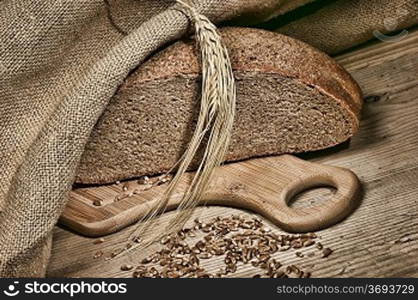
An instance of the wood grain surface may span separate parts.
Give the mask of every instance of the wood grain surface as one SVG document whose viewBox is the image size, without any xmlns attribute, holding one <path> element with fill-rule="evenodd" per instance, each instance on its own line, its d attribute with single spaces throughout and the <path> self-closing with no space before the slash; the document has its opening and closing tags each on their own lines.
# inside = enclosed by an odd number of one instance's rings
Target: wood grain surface
<svg viewBox="0 0 418 300">
<path fill-rule="evenodd" d="M 308 232 L 325 228 L 338 222 L 350 214 L 357 205 L 360 187 L 358 179 L 350 170 L 308 162 L 291 155 L 282 155 L 253 159 L 227 164 L 216 169 L 213 178 L 208 188 L 199 201 L 202 205 L 219 205 L 247 209 L 264 216 L 280 228 L 292 232 Z M 150 207 L 154 207 L 159 199 L 164 197 L 168 184 L 155 185 L 144 191 L 140 191 L 142 186 L 136 179 L 119 184 L 74 189 L 70 194 L 70 200 L 60 219 L 60 223 L 65 225 L 81 234 L 89 236 L 101 236 L 115 232 L 139 220 L 148 214 Z M 294 197 L 307 189 L 328 186 L 336 189 L 336 193 L 329 200 L 320 206 L 299 208 L 295 209 L 287 205 Z M 189 188 L 193 173 L 187 173 L 181 177 L 178 188 L 170 195 L 167 201 L 167 211 L 177 208 L 183 199 L 183 195 Z M 101 205 L 95 205 L 99 201 Z"/>
<path fill-rule="evenodd" d="M 352 215 L 339 224 L 317 232 L 321 239 L 321 243 L 335 251 L 328 258 L 308 257 L 301 258 L 290 252 L 278 253 L 277 258 L 287 264 L 294 263 L 311 271 L 313 277 L 418 277 L 418 90 L 418 30 L 411 30 L 406 38 L 396 43 L 376 42 L 338 57 L 338 61 L 347 68 L 363 89 L 366 103 L 363 112 L 360 131 L 349 143 L 332 149 L 303 155 L 303 159 L 351 169 L 359 176 L 363 186 L 363 196 L 361 204 Z M 100 250 L 106 253 L 125 245 L 127 237 L 133 228 L 132 226 L 117 233 L 107 236 L 103 244 L 93 244 L 95 239 L 81 236 L 61 227 L 55 228 L 52 254 L 48 270 L 48 277 L 129 277 L 131 273 L 121 271 L 120 266 L 125 263 L 136 264 L 158 245 L 141 252 L 136 251 L 109 261 L 93 258 L 94 253 Z M 322 203 L 333 194 L 330 190 L 322 188 L 307 192 L 300 196 L 293 205 L 298 208 Z M 216 216 L 229 216 L 234 213 L 247 215 L 252 213 L 241 210 L 217 206 L 198 208 L 194 215 L 205 221 Z M 250 277 L 259 272 L 256 268 L 245 265 L 238 268 L 235 277 Z M 167 213 L 157 219 L 157 226 L 165 226 L 173 213 Z M 206 266 L 209 271 L 216 270 L 222 262 L 214 260 Z M 274 231 L 281 232 L 278 228 L 270 224 Z"/>
</svg>

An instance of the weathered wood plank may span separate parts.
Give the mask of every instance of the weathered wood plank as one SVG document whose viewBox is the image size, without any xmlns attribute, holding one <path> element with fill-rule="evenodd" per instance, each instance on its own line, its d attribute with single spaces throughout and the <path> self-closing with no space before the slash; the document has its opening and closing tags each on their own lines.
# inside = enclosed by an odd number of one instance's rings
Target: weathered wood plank
<svg viewBox="0 0 418 300">
<path fill-rule="evenodd" d="M 418 31 L 414 30 L 400 42 L 391 44 L 380 42 L 337 58 L 352 74 L 362 87 L 367 102 L 364 107 L 360 133 L 352 139 L 351 144 L 312 154 L 302 156 L 306 159 L 349 168 L 358 174 L 363 183 L 364 195 L 361 205 L 349 218 L 337 225 L 319 232 L 323 243 L 333 249 L 334 253 L 326 259 L 315 257 L 298 258 L 292 253 L 280 253 L 277 257 L 287 263 L 294 263 L 312 270 L 314 277 L 418 277 L 418 98 Z M 53 250 L 48 272 L 48 276 L 65 276 L 84 277 L 89 276 L 120 277 L 129 276 L 129 272 L 121 272 L 119 268 L 123 263 L 136 263 L 152 249 L 142 253 L 133 252 L 130 256 L 125 256 L 106 262 L 92 258 L 96 251 L 110 252 L 119 246 L 124 246 L 131 227 L 107 237 L 105 244 L 93 245 L 93 239 L 80 236 L 62 228 L 55 227 Z M 209 219 L 216 216 L 227 216 L 233 213 L 248 214 L 247 212 L 221 207 L 198 208 L 194 215 L 204 219 Z M 324 195 L 331 195 L 325 190 L 307 192 L 295 205 L 301 205 L 299 201 L 324 202 Z M 246 266 L 240 268 L 234 276 L 249 277 L 257 273 L 258 269 Z M 206 265 L 209 271 L 216 270 L 220 263 L 213 259 Z M 160 226 L 164 226 L 172 212 L 159 217 Z M 400 238 L 406 242 L 399 243 Z"/>
</svg>

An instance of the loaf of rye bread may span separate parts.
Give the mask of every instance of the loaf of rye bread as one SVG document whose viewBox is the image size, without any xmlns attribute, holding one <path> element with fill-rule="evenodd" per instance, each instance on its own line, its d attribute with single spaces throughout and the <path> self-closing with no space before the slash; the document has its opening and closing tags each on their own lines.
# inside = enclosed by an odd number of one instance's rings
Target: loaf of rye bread
<svg viewBox="0 0 418 300">
<path fill-rule="evenodd" d="M 234 161 L 259 156 L 287 153 L 295 153 L 322 149 L 336 145 L 347 140 L 359 129 L 359 114 L 362 104 L 361 91 L 349 74 L 330 57 L 316 49 L 300 41 L 275 33 L 262 30 L 245 28 L 225 28 L 220 31 L 223 41 L 229 52 L 237 86 L 237 104 L 233 135 L 226 161 Z M 99 184 L 147 175 L 163 173 L 171 169 L 184 152 L 192 135 L 199 108 L 201 84 L 199 55 L 193 38 L 176 43 L 155 55 L 132 73 L 119 88 L 93 130 L 78 168 L 76 183 Z"/>
</svg>

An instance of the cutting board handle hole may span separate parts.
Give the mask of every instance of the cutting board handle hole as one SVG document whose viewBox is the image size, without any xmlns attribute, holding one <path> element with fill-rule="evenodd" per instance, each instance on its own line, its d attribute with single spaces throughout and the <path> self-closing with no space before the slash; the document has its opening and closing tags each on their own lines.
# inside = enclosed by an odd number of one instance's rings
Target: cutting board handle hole
<svg viewBox="0 0 418 300">
<path fill-rule="evenodd" d="M 288 206 L 292 208 L 302 208 L 318 206 L 332 199 L 335 194 L 336 194 L 337 190 L 335 187 L 328 185 L 320 185 L 322 186 L 311 187 L 303 190 L 299 192 L 288 200 Z"/>
</svg>

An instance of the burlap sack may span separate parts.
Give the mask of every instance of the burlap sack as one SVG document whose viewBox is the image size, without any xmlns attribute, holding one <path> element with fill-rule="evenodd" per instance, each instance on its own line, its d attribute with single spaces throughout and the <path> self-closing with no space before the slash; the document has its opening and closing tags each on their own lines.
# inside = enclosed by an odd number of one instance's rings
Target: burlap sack
<svg viewBox="0 0 418 300">
<path fill-rule="evenodd" d="M 186 34 L 189 23 L 188 18 L 174 6 L 174 0 L 19 0 L 21 1 L 0 1 L 0 210 L 0 276 L 43 276 L 49 253 L 51 231 L 66 203 L 67 194 L 71 187 L 78 162 L 91 130 L 113 93 L 129 72 L 160 47 Z M 350 38 L 350 30 L 359 29 L 357 14 L 353 17 L 356 27 L 347 21 L 344 31 L 332 20 L 332 16 L 340 20 L 348 8 L 355 9 L 363 2 L 391 3 L 396 1 L 367 1 L 345 0 L 344 8 L 324 9 L 322 17 L 313 15 L 284 27 L 281 31 L 296 36 L 331 52 L 347 47 L 347 40 L 365 40 L 363 35 L 357 34 L 355 39 Z M 310 0 L 197 0 L 193 2 L 197 10 L 216 22 L 233 19 L 242 21 L 246 19 L 263 20 L 279 15 Z M 331 37 L 311 29 L 313 25 L 316 29 L 333 28 Z M 411 8 L 416 7 L 416 0 L 396 0 L 403 2 L 413 3 Z M 366 15 L 360 14 L 369 27 Z M 336 34 L 349 35 L 337 39 Z M 376 17 L 374 25 L 382 20 Z M 316 38 L 309 38 L 310 34 L 316 34 Z M 402 26 L 407 26 L 411 22 L 404 22 Z M 325 46 L 328 39 L 334 41 Z M 322 43 L 314 43 L 321 38 Z"/>
<path fill-rule="evenodd" d="M 234 17 L 226 23 L 233 26 L 246 26 L 255 25 L 269 20 L 281 16 L 286 13 L 292 11 L 297 8 L 301 7 L 308 3 L 319 0 L 295 0 L 285 1 L 269 0 L 261 1 L 255 0 L 251 0 L 246 2 L 246 10 L 238 15 Z"/>
<path fill-rule="evenodd" d="M 401 38 L 406 32 L 391 34 L 392 33 L 409 27 L 418 23 L 418 0 L 339 0 L 325 6 L 314 13 L 296 20 L 284 26 L 277 29 L 276 31 L 296 38 L 304 41 L 330 54 L 335 54 L 369 40 L 377 38 L 383 41 L 394 42 Z"/>
</svg>

